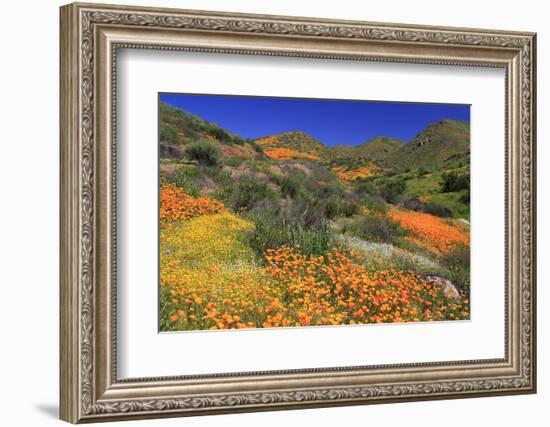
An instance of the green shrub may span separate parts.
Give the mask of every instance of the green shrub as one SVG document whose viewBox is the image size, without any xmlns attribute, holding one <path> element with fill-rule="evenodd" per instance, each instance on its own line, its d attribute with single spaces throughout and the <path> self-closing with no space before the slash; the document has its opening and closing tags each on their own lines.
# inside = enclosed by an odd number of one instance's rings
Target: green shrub
<svg viewBox="0 0 550 427">
<path fill-rule="evenodd" d="M 167 159 L 172 161 L 176 161 L 180 160 L 184 157 L 184 153 L 182 151 L 179 147 L 163 143 L 159 143 L 159 156 L 162 161 Z"/>
<path fill-rule="evenodd" d="M 401 238 L 407 235 L 406 230 L 402 229 L 398 223 L 382 215 L 365 215 L 350 223 L 344 225 L 342 232 L 345 234 L 350 234 L 365 240 L 383 243 L 397 244 L 400 239 Z"/>
<path fill-rule="evenodd" d="M 267 158 L 266 157 L 263 148 L 253 140 L 251 139 L 247 139 L 246 141 L 256 152 L 258 156 L 258 158 L 263 159 Z"/>
<path fill-rule="evenodd" d="M 303 254 L 307 256 L 311 255 L 318 256 L 325 254 L 331 247 L 334 243 L 334 238 L 328 226 L 325 224 L 317 228 L 306 229 L 300 226 L 287 226 L 287 232 L 290 238 L 288 243 L 295 245 L 299 245 Z"/>
<path fill-rule="evenodd" d="M 447 272 L 446 276 L 450 280 L 468 296 L 470 292 L 470 248 L 467 246 L 460 246 L 455 248 L 452 252 L 442 256 L 441 261 L 442 266 L 444 266 Z"/>
<path fill-rule="evenodd" d="M 210 141 L 206 140 L 200 140 L 190 144 L 186 147 L 185 154 L 189 159 L 194 160 L 198 162 L 199 166 L 206 167 L 210 167 L 217 166 L 221 164 L 221 155 L 218 146 L 214 143 Z"/>
<path fill-rule="evenodd" d="M 228 132 L 221 128 L 214 125 L 212 125 L 208 130 L 208 134 L 214 137 L 220 141 L 223 142 L 231 142 L 231 136 Z"/>
<path fill-rule="evenodd" d="M 453 215 L 452 211 L 448 208 L 444 206 L 432 202 L 428 202 L 425 206 L 425 212 L 429 213 L 433 215 L 445 218 L 449 218 L 453 216 Z"/>
<path fill-rule="evenodd" d="M 230 206 L 237 212 L 250 210 L 259 202 L 266 199 L 274 200 L 276 197 L 275 193 L 268 187 L 266 183 L 260 182 L 252 176 L 245 175 L 240 178 L 234 186 L 230 189 L 229 200 Z"/>
<path fill-rule="evenodd" d="M 369 180 L 357 180 L 353 188 L 353 192 L 361 203 L 369 209 L 376 212 L 387 212 L 388 208 L 386 203 L 380 194 L 380 190 L 379 187 Z"/>
<path fill-rule="evenodd" d="M 161 123 L 160 130 L 160 141 L 161 143 L 165 143 L 169 145 L 175 145 L 177 142 L 177 132 L 175 128 L 173 126 L 166 123 Z"/>
<path fill-rule="evenodd" d="M 301 192 L 305 191 L 303 182 L 305 178 L 302 174 L 290 174 L 280 179 L 280 185 L 283 196 L 287 197 L 296 198 Z"/>
<path fill-rule="evenodd" d="M 227 158 L 224 160 L 224 164 L 227 166 L 233 167 L 237 167 L 243 163 L 243 159 L 239 158 L 235 158 L 231 157 L 233 158 Z"/>
<path fill-rule="evenodd" d="M 383 184 L 380 190 L 380 195 L 388 202 L 396 205 L 399 201 L 406 188 L 406 184 L 404 180 L 400 179 L 395 179 L 387 181 Z"/>
<path fill-rule="evenodd" d="M 232 143 L 236 144 L 237 145 L 244 145 L 245 141 L 245 139 L 239 136 L 232 135 Z"/>
<path fill-rule="evenodd" d="M 424 176 L 428 174 L 429 172 L 426 168 L 422 167 L 420 167 L 417 171 L 417 177 L 419 178 Z"/>
<path fill-rule="evenodd" d="M 266 249 L 271 249 L 283 246 L 299 245 L 303 254 L 319 256 L 327 252 L 334 243 L 334 238 L 328 227 L 324 225 L 318 228 L 313 228 L 307 229 L 299 225 L 287 223 L 281 216 L 276 213 L 268 211 L 249 212 L 248 217 L 254 222 L 255 226 L 254 230 L 247 235 L 247 239 L 248 243 L 256 253 L 259 259 L 264 259 Z"/>
<path fill-rule="evenodd" d="M 329 198 L 334 196 L 335 197 L 343 197 L 345 193 L 345 189 L 344 185 L 340 182 L 335 180 L 330 180 L 320 184 L 318 192 L 319 197 Z M 315 182 L 313 179 L 308 181 L 311 182 L 310 186 Z"/>
<path fill-rule="evenodd" d="M 331 196 L 323 201 L 322 206 L 323 212 L 325 217 L 330 220 L 335 218 L 342 213 L 342 206 L 341 199 L 335 196 Z"/>
<path fill-rule="evenodd" d="M 375 212 L 377 212 L 384 213 L 388 211 L 388 206 L 382 197 L 378 196 L 365 195 L 363 198 L 364 205 L 369 209 Z"/>
<path fill-rule="evenodd" d="M 196 176 L 192 176 L 187 174 L 183 171 L 180 170 L 174 177 L 174 182 L 177 186 L 185 191 L 185 192 L 193 197 L 199 197 L 201 188 L 199 181 Z"/>
<path fill-rule="evenodd" d="M 451 192 L 455 192 L 463 190 L 466 190 L 470 188 L 470 178 L 469 174 L 464 174 L 460 175 L 453 171 L 451 172 L 446 172 L 442 175 L 440 184 L 441 186 L 441 192 L 446 193 Z"/>
<path fill-rule="evenodd" d="M 160 162 L 163 163 L 167 163 L 173 165 L 181 165 L 176 169 L 171 169 L 167 171 L 161 169 L 161 182 L 164 183 L 168 182 L 174 184 L 185 191 L 187 193 L 194 197 L 199 197 L 201 188 L 200 182 L 201 170 L 194 165 L 187 165 L 179 161 L 170 161 Z"/>
<path fill-rule="evenodd" d="M 327 220 L 332 220 L 340 216 L 350 217 L 360 212 L 361 210 L 361 206 L 353 200 L 347 200 L 334 195 L 327 198 L 319 200 L 314 207 L 320 211 Z"/>
</svg>

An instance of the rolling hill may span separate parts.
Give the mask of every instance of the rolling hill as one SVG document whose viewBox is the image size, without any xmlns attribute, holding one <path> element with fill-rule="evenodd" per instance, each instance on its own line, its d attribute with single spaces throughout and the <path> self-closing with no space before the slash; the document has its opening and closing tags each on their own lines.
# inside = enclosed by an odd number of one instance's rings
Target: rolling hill
<svg viewBox="0 0 550 427">
<path fill-rule="evenodd" d="M 442 120 L 428 126 L 408 143 L 394 138 L 379 136 L 356 146 L 340 145 L 329 147 L 306 133 L 296 130 L 267 136 L 253 140 L 247 140 L 199 117 L 161 102 L 159 111 L 160 117 L 160 150 L 161 158 L 170 159 L 180 159 L 184 157 L 186 146 L 193 142 L 208 140 L 218 145 L 225 158 L 256 158 L 263 155 L 273 159 L 282 161 L 295 160 L 307 160 L 317 162 L 334 171 L 342 176 L 342 172 L 350 175 L 344 180 L 352 180 L 358 177 L 370 176 L 374 173 L 399 172 L 409 169 L 428 168 L 439 165 L 451 159 L 468 159 L 470 147 L 469 126 L 466 122 L 454 120 Z"/>
<path fill-rule="evenodd" d="M 225 158 L 242 158 L 246 159 L 255 158 L 262 154 L 262 150 L 257 147 L 254 143 L 234 134 L 215 124 L 180 109 L 161 102 L 159 110 L 159 150 L 161 159 L 184 159 L 186 148 L 189 144 L 208 141 L 217 145 Z"/>
<path fill-rule="evenodd" d="M 358 157 L 365 157 L 372 161 L 377 161 L 384 160 L 397 150 L 401 148 L 406 143 L 398 139 L 381 136 L 378 136 L 363 143 L 356 146 L 337 145 L 331 149 L 332 158 L 334 159 Z"/>
<path fill-rule="evenodd" d="M 329 155 L 330 151 L 328 147 L 302 131 L 291 131 L 260 138 L 255 140 L 255 143 L 262 147 L 265 153 L 270 157 L 281 160 L 287 160 L 293 158 L 300 158 L 312 160 L 325 160 Z"/>
<path fill-rule="evenodd" d="M 469 155 L 470 149 L 470 131 L 469 126 L 465 121 L 449 120 L 442 120 L 430 125 L 421 132 L 410 142 L 401 146 L 385 159 L 386 165 L 394 167 L 398 169 L 429 167 L 442 163 L 452 158 L 457 158 Z"/>
</svg>

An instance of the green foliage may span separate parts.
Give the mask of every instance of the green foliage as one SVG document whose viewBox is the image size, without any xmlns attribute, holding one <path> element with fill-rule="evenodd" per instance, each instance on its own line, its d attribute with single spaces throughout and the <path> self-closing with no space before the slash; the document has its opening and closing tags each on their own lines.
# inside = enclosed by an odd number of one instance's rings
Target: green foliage
<svg viewBox="0 0 550 427">
<path fill-rule="evenodd" d="M 190 159 L 198 162 L 199 166 L 209 166 L 207 167 L 217 166 L 221 164 L 221 155 L 218 146 L 214 143 L 210 141 L 206 140 L 200 140 L 192 143 L 187 146 L 185 152 L 186 156 Z"/>
<path fill-rule="evenodd" d="M 243 145 L 246 141 L 242 138 L 233 134 L 213 123 L 211 123 L 197 116 L 162 102 L 160 104 L 160 141 L 170 145 L 174 145 L 189 142 L 194 142 L 209 135 L 217 139 L 224 144 L 232 144 Z M 184 136 L 180 136 L 178 141 L 177 131 L 183 132 Z"/>
<path fill-rule="evenodd" d="M 221 128 L 217 126 L 210 126 L 207 131 L 209 135 L 210 135 L 222 142 L 232 142 L 232 138 L 230 134 L 228 132 Z"/>
<path fill-rule="evenodd" d="M 331 197 L 343 197 L 345 193 L 345 186 L 340 182 L 335 179 L 330 179 L 321 183 L 320 187 L 318 192 L 320 197 L 330 198 Z M 313 183 L 315 182 L 313 179 L 308 182 Z"/>
<path fill-rule="evenodd" d="M 173 180 L 176 185 L 183 190 L 188 194 L 193 197 L 199 197 L 201 188 L 199 181 L 197 177 L 186 173 L 185 168 L 181 168 L 176 175 Z"/>
<path fill-rule="evenodd" d="M 201 171 L 194 165 L 190 165 L 186 164 L 181 161 L 170 161 L 169 164 L 176 165 L 181 164 L 178 168 L 168 171 L 161 171 L 161 182 L 168 182 L 173 183 L 180 188 L 193 197 L 200 197 L 201 187 L 200 181 Z"/>
<path fill-rule="evenodd" d="M 252 176 L 245 175 L 240 178 L 233 187 L 228 190 L 228 201 L 233 210 L 237 212 L 252 210 L 260 201 L 269 200 L 273 200 L 276 198 L 276 194 L 268 187 L 266 183 L 260 182 Z"/>
<path fill-rule="evenodd" d="M 389 208 L 387 204 L 381 196 L 375 195 L 368 195 L 368 194 L 363 196 L 362 200 L 365 206 L 370 210 L 376 212 L 383 213 L 387 212 Z"/>
<path fill-rule="evenodd" d="M 456 218 L 463 218 L 468 220 L 470 217 L 470 212 L 469 205 L 464 203 L 460 199 L 462 198 L 462 194 L 459 192 L 452 193 L 441 193 L 435 194 L 430 197 L 430 203 L 436 204 L 447 208 L 452 211 L 452 216 Z"/>
<path fill-rule="evenodd" d="M 425 206 L 425 211 L 430 214 L 444 218 L 449 218 L 453 216 L 453 212 L 447 207 L 432 202 L 428 202 Z"/>
<path fill-rule="evenodd" d="M 424 167 L 420 167 L 417 171 L 417 177 L 421 177 L 426 175 L 430 172 Z"/>
<path fill-rule="evenodd" d="M 280 185 L 283 196 L 287 197 L 296 198 L 305 191 L 304 182 L 305 177 L 301 174 L 290 174 L 280 179 Z"/>
<path fill-rule="evenodd" d="M 462 190 L 469 190 L 470 186 L 470 178 L 469 174 L 459 174 L 454 171 L 450 171 L 443 174 L 441 178 L 441 192 L 445 193 L 461 191 Z"/>
<path fill-rule="evenodd" d="M 365 166 L 374 161 L 383 161 L 405 144 L 403 141 L 392 138 L 378 136 L 357 146 L 337 145 L 331 149 L 332 165 L 344 165 L 348 164 L 357 167 Z"/>
<path fill-rule="evenodd" d="M 377 212 L 387 212 L 388 208 L 386 203 L 380 194 L 380 190 L 378 186 L 371 180 L 355 180 L 353 188 L 353 192 L 359 202 L 370 210 Z"/>
<path fill-rule="evenodd" d="M 380 194 L 388 203 L 396 204 L 400 201 L 401 195 L 405 192 L 406 188 L 406 182 L 402 179 L 393 179 L 389 180 L 383 184 L 380 190 Z"/>
<path fill-rule="evenodd" d="M 257 154 L 259 159 L 265 159 L 266 157 L 263 148 L 253 140 L 251 139 L 247 139 L 246 142 L 255 150 Z"/>
<path fill-rule="evenodd" d="M 422 166 L 433 170 L 438 169 L 449 159 L 457 159 L 462 158 L 468 155 L 470 150 L 470 128 L 468 123 L 460 120 L 443 120 L 436 123 L 431 124 L 421 132 L 411 141 L 392 153 L 387 159 L 388 164 L 392 167 L 398 170 L 403 170 L 406 168 L 416 169 Z"/>
<path fill-rule="evenodd" d="M 160 129 L 160 142 L 163 143 L 170 145 L 175 145 L 177 142 L 177 132 L 175 127 L 168 124 L 161 124 Z"/>
<path fill-rule="evenodd" d="M 233 167 L 237 167 L 242 164 L 244 160 L 240 158 L 233 157 L 229 157 L 224 159 L 224 163 L 226 166 Z"/>
<path fill-rule="evenodd" d="M 364 215 L 351 222 L 344 225 L 342 229 L 343 234 L 348 234 L 364 240 L 384 243 L 397 244 L 401 237 L 407 236 L 407 232 L 396 222 L 383 215 Z"/>
<path fill-rule="evenodd" d="M 254 222 L 255 226 L 253 231 L 247 234 L 248 243 L 256 253 L 259 259 L 263 259 L 266 249 L 271 249 L 283 246 L 299 245 L 303 254 L 308 255 L 322 255 L 327 252 L 334 243 L 334 238 L 328 227 L 324 225 L 318 228 L 305 228 L 300 225 L 288 223 L 283 217 L 271 211 L 260 211 L 250 213 L 247 217 Z"/>
<path fill-rule="evenodd" d="M 445 268 L 447 273 L 446 276 L 450 280 L 462 290 L 468 296 L 470 292 L 470 248 L 467 246 L 460 246 L 451 252 L 441 257 L 441 263 Z"/>
</svg>

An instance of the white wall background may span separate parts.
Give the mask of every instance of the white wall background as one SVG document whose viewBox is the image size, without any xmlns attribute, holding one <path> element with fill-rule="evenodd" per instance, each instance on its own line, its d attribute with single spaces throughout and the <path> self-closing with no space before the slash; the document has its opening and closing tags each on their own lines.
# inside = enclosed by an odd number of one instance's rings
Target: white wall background
<svg viewBox="0 0 550 427">
<path fill-rule="evenodd" d="M 47 426 L 62 424 L 57 419 L 58 385 L 58 77 L 58 8 L 62 3 L 56 0 L 8 2 L 2 8 L 0 86 L 0 272 L 0 318 L 2 350 L 0 354 L 0 417 L 3 425 Z M 409 427 L 482 425 L 515 426 L 519 425 L 542 426 L 548 414 L 550 378 L 547 367 L 550 354 L 550 341 L 546 335 L 550 317 L 547 307 L 550 293 L 546 287 L 550 274 L 550 266 L 544 261 L 550 253 L 550 244 L 542 238 L 550 232 L 550 194 L 546 191 L 550 178 L 549 168 L 544 166 L 550 159 L 550 151 L 545 144 L 550 128 L 541 118 L 550 116 L 548 81 L 545 77 L 550 75 L 550 35 L 544 3 L 533 0 L 484 2 L 468 0 L 445 4 L 439 1 L 391 1 L 383 2 L 280 0 L 275 1 L 219 0 L 133 0 L 132 4 L 303 16 L 533 31 L 538 32 L 538 92 L 539 216 L 538 235 L 539 257 L 539 319 L 538 323 L 539 391 L 538 395 L 485 398 L 385 405 L 244 414 L 168 420 L 127 422 L 124 426 L 173 425 L 201 426 L 314 425 L 320 427 L 351 423 L 390 426 L 406 423 Z"/>
</svg>

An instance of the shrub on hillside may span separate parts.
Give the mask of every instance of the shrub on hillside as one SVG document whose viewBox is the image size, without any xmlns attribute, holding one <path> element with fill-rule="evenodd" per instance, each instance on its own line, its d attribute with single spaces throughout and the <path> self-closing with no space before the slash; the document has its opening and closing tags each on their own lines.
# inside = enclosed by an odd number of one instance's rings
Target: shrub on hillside
<svg viewBox="0 0 550 427">
<path fill-rule="evenodd" d="M 292 224 L 288 222 L 281 216 L 271 211 L 252 211 L 247 217 L 253 221 L 255 226 L 253 231 L 247 233 L 247 239 L 248 243 L 256 253 L 259 259 L 264 259 L 266 249 L 274 249 L 283 246 L 288 246 L 299 245 L 301 253 L 305 255 L 311 255 L 320 256 L 327 252 L 334 243 L 334 238 L 330 230 L 326 225 L 316 228 L 305 228 L 298 224 Z"/>
<path fill-rule="evenodd" d="M 221 155 L 218 146 L 214 143 L 210 141 L 204 140 L 200 140 L 190 144 L 186 147 L 185 154 L 189 159 L 194 160 L 198 162 L 199 166 L 206 167 L 210 167 L 217 166 L 221 164 Z"/>
<path fill-rule="evenodd" d="M 212 126 L 207 130 L 208 134 L 222 142 L 231 142 L 231 136 L 228 132 L 221 128 L 216 126 Z"/>
<path fill-rule="evenodd" d="M 404 201 L 403 206 L 410 210 L 417 212 L 428 213 L 437 216 L 445 218 L 449 218 L 453 216 L 452 211 L 446 207 L 433 202 L 424 203 L 420 199 L 416 198 L 412 198 Z"/>
<path fill-rule="evenodd" d="M 422 177 L 428 174 L 429 172 L 426 168 L 422 167 L 420 167 L 417 171 L 417 177 Z"/>
<path fill-rule="evenodd" d="M 343 197 L 345 193 L 345 186 L 341 182 L 334 180 L 328 180 L 328 181 L 321 183 L 320 187 L 318 192 L 320 197 L 328 198 L 331 197 Z"/>
<path fill-rule="evenodd" d="M 403 202 L 403 206 L 408 209 L 411 210 L 419 212 L 426 212 L 426 204 L 419 199 L 417 198 L 409 198 L 411 199 L 407 199 Z"/>
<path fill-rule="evenodd" d="M 395 180 L 390 180 L 386 182 L 381 186 L 380 193 L 383 198 L 388 202 L 393 204 L 397 204 L 401 199 L 401 195 L 405 192 L 406 184 L 404 180 L 400 179 L 393 179 Z"/>
<path fill-rule="evenodd" d="M 258 203 L 264 200 L 273 200 L 276 196 L 274 192 L 268 187 L 266 183 L 260 182 L 252 176 L 245 175 L 240 178 L 229 190 L 228 200 L 231 207 L 237 212 L 250 210 L 255 207 Z"/>
<path fill-rule="evenodd" d="M 293 173 L 286 176 L 280 179 L 280 186 L 283 196 L 292 198 L 296 198 L 301 193 L 305 190 L 304 185 L 304 181 L 305 177 L 301 174 Z"/>
<path fill-rule="evenodd" d="M 354 193 L 361 202 L 370 210 L 377 212 L 385 212 L 388 210 L 388 206 L 380 194 L 380 190 L 374 183 L 370 181 L 360 180 L 355 183 L 353 190 Z"/>
<path fill-rule="evenodd" d="M 428 202 L 425 206 L 426 208 L 425 212 L 430 213 L 430 214 L 444 218 L 451 218 L 453 215 L 452 211 L 448 208 L 446 207 L 432 202 Z"/>
<path fill-rule="evenodd" d="M 167 123 L 161 123 L 160 130 L 160 142 L 163 143 L 170 145 L 173 145 L 177 143 L 177 132 L 175 128 L 171 125 Z"/>
<path fill-rule="evenodd" d="M 241 158 L 235 157 L 231 157 L 229 158 L 225 158 L 224 161 L 224 165 L 231 167 L 237 167 L 242 164 L 244 160 Z"/>
<path fill-rule="evenodd" d="M 342 216 L 346 217 L 350 217 L 361 212 L 361 205 L 354 199 L 343 198 L 333 195 L 325 199 L 321 199 L 317 204 L 317 207 L 324 215 L 327 220 L 333 220 L 338 217 Z"/>
<path fill-rule="evenodd" d="M 468 295 L 470 291 L 470 250 L 469 246 L 463 245 L 459 245 L 452 251 L 442 256 L 441 263 L 447 271 L 447 278 L 450 280 Z"/>
<path fill-rule="evenodd" d="M 364 240 L 384 243 L 397 244 L 399 240 L 408 233 L 399 225 L 399 223 L 390 219 L 385 216 L 376 214 L 377 215 L 365 215 L 350 223 L 345 225 L 341 231 L 345 234 L 349 234 Z"/>
<path fill-rule="evenodd" d="M 246 141 L 255 151 L 259 159 L 265 159 L 266 157 L 263 149 L 261 145 L 257 144 L 254 140 L 250 139 L 246 139 Z"/>
<path fill-rule="evenodd" d="M 470 185 L 470 178 L 469 174 L 462 174 L 460 175 L 453 171 L 451 172 L 446 172 L 442 175 L 441 182 L 441 192 L 446 193 L 459 191 L 469 189 Z"/>
<path fill-rule="evenodd" d="M 201 188 L 199 178 L 196 176 L 187 174 L 184 170 L 180 170 L 174 177 L 174 182 L 176 186 L 184 190 L 188 194 L 192 197 L 199 197 Z"/>
</svg>

